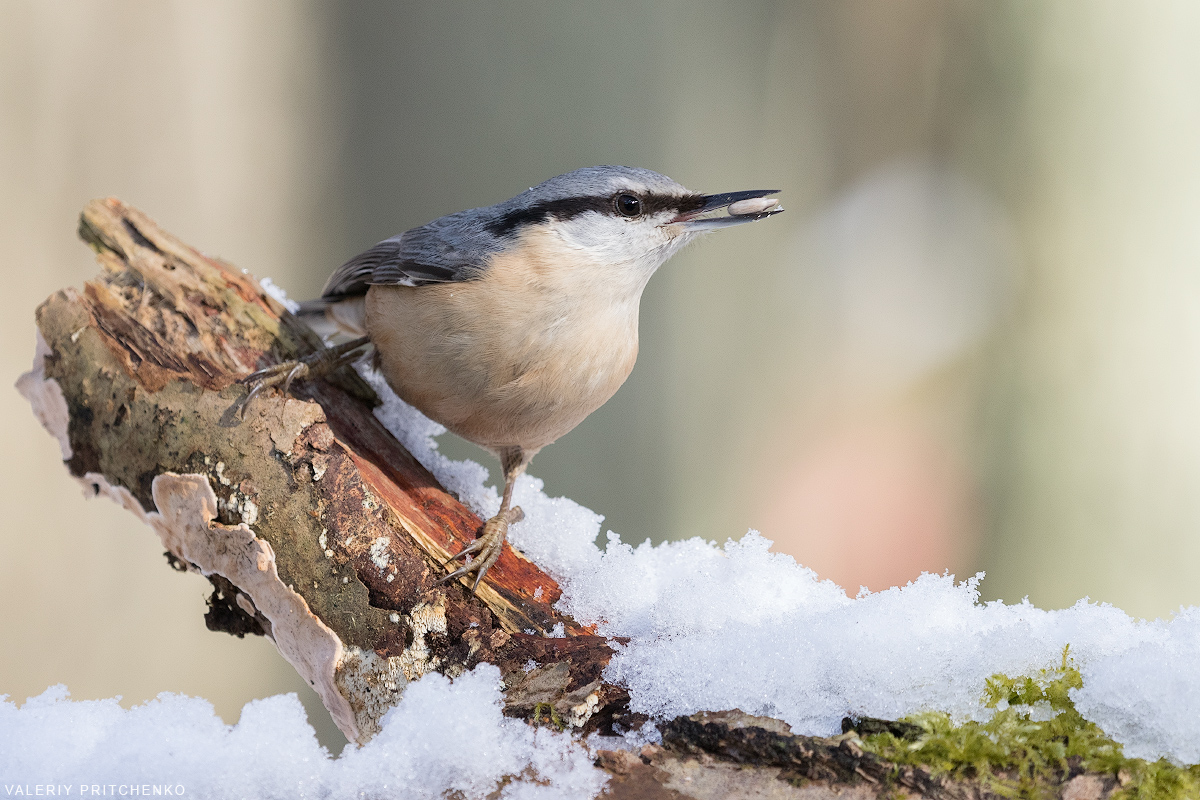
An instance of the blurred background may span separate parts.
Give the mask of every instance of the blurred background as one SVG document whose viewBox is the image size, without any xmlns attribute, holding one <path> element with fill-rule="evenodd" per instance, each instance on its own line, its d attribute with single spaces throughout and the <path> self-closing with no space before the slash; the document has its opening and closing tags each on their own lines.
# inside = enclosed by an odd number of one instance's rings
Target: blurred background
<svg viewBox="0 0 1200 800">
<path fill-rule="evenodd" d="M 75 234 L 77 213 L 89 198 L 116 194 L 192 244 L 279 283 L 295 298 L 315 296 L 333 267 L 381 239 L 455 210 L 497 202 L 551 176 L 588 164 L 644 165 L 703 192 L 780 187 L 787 214 L 711 237 L 673 259 L 651 282 L 642 305 L 640 363 L 618 396 L 533 462 L 548 491 L 596 509 L 626 541 L 739 537 L 752 527 L 853 596 L 947 569 L 962 578 L 986 569 L 983 596 L 1059 608 L 1086 596 L 1149 618 L 1200 602 L 1200 4 L 1188 3 L 938 1 L 718 2 L 225 2 L 0 1 L 0 257 L 10 303 L 3 316 L 0 385 L 8 388 L 32 361 L 35 305 L 61 286 L 79 286 L 98 270 Z M 168 690 L 207 697 L 230 723 L 250 698 L 299 691 L 324 742 L 343 742 L 314 697 L 268 642 L 208 633 L 201 622 L 207 582 L 166 569 L 157 539 L 112 503 L 86 501 L 22 398 L 5 388 L 0 473 L 0 692 L 18 701 L 63 681 L 78 699 L 122 695 L 129 704 Z M 446 436 L 444 450 L 493 465 L 484 453 Z"/>
</svg>

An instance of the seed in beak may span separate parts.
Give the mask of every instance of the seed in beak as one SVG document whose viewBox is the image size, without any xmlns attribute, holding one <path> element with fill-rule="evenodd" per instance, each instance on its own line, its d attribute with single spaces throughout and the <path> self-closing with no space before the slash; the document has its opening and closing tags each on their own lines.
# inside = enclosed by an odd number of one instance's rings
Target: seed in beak
<svg viewBox="0 0 1200 800">
<path fill-rule="evenodd" d="M 779 200 L 775 198 L 753 198 L 734 202 L 728 206 L 728 212 L 730 216 L 744 216 L 763 213 L 772 209 L 779 205 Z"/>
</svg>

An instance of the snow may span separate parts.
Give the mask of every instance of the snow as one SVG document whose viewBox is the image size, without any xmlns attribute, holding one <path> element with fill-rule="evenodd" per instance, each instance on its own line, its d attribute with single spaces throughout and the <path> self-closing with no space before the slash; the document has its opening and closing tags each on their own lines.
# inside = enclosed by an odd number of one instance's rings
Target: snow
<svg viewBox="0 0 1200 800">
<path fill-rule="evenodd" d="M 1184 609 L 1171 620 L 1137 621 L 1113 606 L 1084 599 L 1069 609 L 1046 611 L 1027 603 L 979 602 L 980 574 L 961 582 L 950 575 L 924 575 L 906 586 L 853 597 L 785 555 L 771 552 L 770 541 L 754 531 L 720 546 L 699 539 L 633 547 L 609 531 L 604 549 L 595 545 L 604 518 L 566 498 L 547 498 L 539 479 L 523 475 L 513 492 L 526 517 L 510 529 L 510 541 L 557 580 L 564 591 L 557 607 L 604 634 L 630 639 L 610 663 L 605 678 L 630 688 L 631 708 L 659 718 L 732 708 L 785 720 L 797 734 L 837 735 L 843 716 L 859 715 L 893 719 L 927 709 L 945 710 L 959 719 L 984 719 L 989 712 L 979 703 L 987 676 L 1030 674 L 1059 663 L 1067 645 L 1084 678 L 1084 688 L 1073 693 L 1078 710 L 1122 743 L 1130 756 L 1200 764 L 1200 609 Z M 476 463 L 450 460 L 437 451 L 436 437 L 444 430 L 399 400 L 378 375 L 362 372 L 385 401 L 376 413 L 426 467 L 475 511 L 488 517 L 499 508 L 499 496 Z"/>
<path fill-rule="evenodd" d="M 18 708 L 12 702 L 0 702 L 0 780 L 6 795 L 63 794 L 68 787 L 72 796 L 148 794 L 196 796 L 207 798 L 344 798 L 366 796 L 437 798 L 456 790 L 466 797 L 486 797 L 504 776 L 518 776 L 499 796 L 516 800 L 595 796 L 606 782 L 584 746 L 564 734 L 502 717 L 498 669 L 486 664 L 453 682 L 434 673 L 409 687 L 400 703 L 384 717 L 382 731 L 368 744 L 334 759 L 319 745 L 296 695 L 277 696 L 247 703 L 236 726 L 224 725 L 207 701 L 166 693 L 143 705 L 123 710 L 116 700 L 69 702 L 65 687 L 55 686 Z"/>
<path fill-rule="evenodd" d="M 961 582 L 948 575 L 925 575 L 906 586 L 852 597 L 787 556 L 771 552 L 769 541 L 754 531 L 720 546 L 699 539 L 634 547 L 610 531 L 602 548 L 596 545 L 603 518 L 565 498 L 547 498 L 538 479 L 524 475 L 514 491 L 526 517 L 511 527 L 510 541 L 557 579 L 564 590 L 557 607 L 606 635 L 627 637 L 604 677 L 629 688 L 632 708 L 657 718 L 731 708 L 782 719 L 799 734 L 834 735 L 846 714 L 896 718 L 929 708 L 946 711 L 961 719 L 987 716 L 979 701 L 988 675 L 1029 673 L 1058 664 L 1066 644 L 1082 673 L 1085 687 L 1072 695 L 1080 711 L 1122 743 L 1128 755 L 1200 763 L 1200 609 L 1183 609 L 1171 620 L 1137 621 L 1114 607 L 1082 600 L 1064 611 L 978 601 L 981 574 Z M 168 694 L 126 711 L 114 700 L 71 702 L 62 686 L 24 703 L 0 702 L 0 781 L 10 794 L 68 785 L 74 794 L 111 793 L 106 787 L 185 787 L 186 794 L 207 797 L 439 797 L 449 791 L 482 798 L 502 786 L 501 798 L 591 797 L 603 789 L 605 774 L 593 767 L 587 742 L 502 717 L 498 671 L 486 664 L 452 682 L 434 673 L 411 685 L 374 740 L 335 759 L 319 746 L 295 696 L 272 697 L 247 704 L 237 725 L 225 726 L 203 700 Z M 444 430 L 398 400 L 377 375 L 360 368 L 386 402 L 375 412 L 409 450 L 453 492 L 483 517 L 496 513 L 500 498 L 483 465 L 452 460 L 438 452 L 436 439 Z M 625 746 L 656 740 L 653 726 L 629 733 Z"/>
<path fill-rule="evenodd" d="M 268 277 L 264 277 L 259 282 L 261 288 L 266 293 L 276 300 L 288 310 L 292 315 L 300 311 L 300 304 L 289 298 L 283 288 L 274 283 L 272 279 Z"/>
</svg>

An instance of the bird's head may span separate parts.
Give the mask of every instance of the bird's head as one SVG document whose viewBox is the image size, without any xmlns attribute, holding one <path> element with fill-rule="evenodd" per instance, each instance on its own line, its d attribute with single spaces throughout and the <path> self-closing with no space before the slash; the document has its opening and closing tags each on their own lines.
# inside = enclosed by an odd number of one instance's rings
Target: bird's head
<svg viewBox="0 0 1200 800">
<path fill-rule="evenodd" d="M 765 218 L 783 211 L 777 200 L 769 197 L 779 190 L 753 190 L 707 195 L 693 192 L 667 177 L 646 169 L 618 166 L 598 166 L 576 170 L 551 179 L 491 209 L 496 213 L 488 226 L 493 234 L 505 238 L 547 225 L 561 240 L 601 262 L 629 268 L 647 278 L 668 258 L 702 233 Z"/>
</svg>

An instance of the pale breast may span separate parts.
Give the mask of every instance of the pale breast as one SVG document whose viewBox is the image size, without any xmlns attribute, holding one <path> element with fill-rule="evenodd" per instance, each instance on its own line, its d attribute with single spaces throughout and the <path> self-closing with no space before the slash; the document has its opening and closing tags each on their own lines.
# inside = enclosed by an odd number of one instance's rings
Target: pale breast
<svg viewBox="0 0 1200 800">
<path fill-rule="evenodd" d="M 610 266 L 592 263 L 552 235 L 542 233 L 525 236 L 516 247 L 497 256 L 481 278 L 469 281 L 416 287 L 375 286 L 367 293 L 366 328 L 377 349 L 382 370 L 395 391 L 407 401 L 460 436 L 490 449 L 516 445 L 533 452 L 568 432 L 617 391 L 636 361 L 638 304 L 645 281 L 613 274 Z"/>
</svg>

